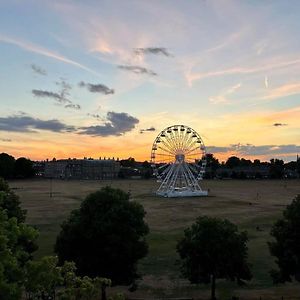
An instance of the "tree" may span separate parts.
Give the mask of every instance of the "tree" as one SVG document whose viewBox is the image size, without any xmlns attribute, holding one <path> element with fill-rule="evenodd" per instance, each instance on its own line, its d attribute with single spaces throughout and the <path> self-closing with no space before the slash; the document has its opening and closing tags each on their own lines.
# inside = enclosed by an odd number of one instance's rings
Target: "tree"
<svg viewBox="0 0 300 300">
<path fill-rule="evenodd" d="M 0 208 L 0 282 L 0 299 L 12 300 L 21 298 L 22 286 L 25 279 L 24 265 L 32 258 L 32 252 L 35 248 L 33 246 L 39 233 L 33 228 L 23 223 L 18 223 L 16 217 L 8 218 L 6 211 Z"/>
<path fill-rule="evenodd" d="M 144 161 L 142 164 L 141 172 L 143 177 L 143 178 L 147 179 L 151 178 L 151 177 L 153 174 L 153 170 L 150 163 L 148 161 Z"/>
<path fill-rule="evenodd" d="M 279 159 L 271 159 L 270 162 L 270 168 L 269 172 L 270 178 L 275 179 L 279 179 L 283 177 L 284 173 L 284 161 Z"/>
<path fill-rule="evenodd" d="M 20 178 L 29 178 L 34 176 L 33 162 L 30 160 L 23 157 L 16 159 L 15 164 L 14 173 L 15 177 Z"/>
<path fill-rule="evenodd" d="M 215 158 L 213 154 L 209 153 L 206 154 L 207 167 L 205 175 L 208 178 L 212 178 L 216 177 L 216 171 L 220 166 L 218 159 Z"/>
<path fill-rule="evenodd" d="M 99 276 L 111 279 L 114 285 L 121 284 L 132 284 L 137 277 L 137 261 L 145 256 L 148 250 L 145 240 L 145 236 L 148 232 L 148 227 L 144 220 L 145 212 L 142 206 L 138 203 L 134 201 L 129 201 L 129 195 L 121 190 L 106 187 L 98 191 L 87 196 L 85 200 L 81 203 L 80 209 L 72 211 L 70 217 L 61 225 L 62 229 L 56 240 L 55 250 L 61 263 L 66 260 L 75 262 L 78 269 L 78 275 L 94 277 Z"/>
<path fill-rule="evenodd" d="M 278 266 L 279 270 L 271 270 L 271 275 L 273 279 L 274 283 L 283 283 L 287 281 L 291 281 L 293 277 L 298 281 L 300 281 L 300 194 L 286 208 L 283 212 L 283 217 L 275 222 L 271 230 L 271 235 L 275 240 L 269 243 L 270 254 L 276 257 L 276 261 L 275 261 Z"/>
<path fill-rule="evenodd" d="M 128 159 L 120 160 L 120 165 L 123 167 L 128 167 L 135 168 L 136 166 L 136 162 L 134 158 L 130 157 Z"/>
<path fill-rule="evenodd" d="M 51 256 L 47 256 L 38 261 L 31 261 L 27 263 L 26 268 L 26 275 L 25 288 L 28 299 L 55 299 L 56 289 L 63 284 L 63 278 L 61 274 L 61 269 L 57 265 L 58 260 L 57 257 Z"/>
<path fill-rule="evenodd" d="M 250 280 L 252 276 L 249 265 L 247 262 L 248 250 L 246 244 L 248 240 L 247 233 L 243 232 L 239 233 L 237 226 L 228 221 L 204 216 L 198 218 L 192 226 L 184 231 L 184 237 L 177 243 L 177 249 L 182 261 L 182 273 L 192 283 L 211 283 L 211 299 L 215 299 L 216 279 L 223 279 L 237 280 L 238 284 L 242 284 L 244 280 Z"/>
<path fill-rule="evenodd" d="M 8 218 L 15 217 L 19 223 L 24 222 L 25 222 L 26 214 L 26 210 L 22 210 L 20 206 L 20 201 L 18 196 L 11 190 L 6 182 L 1 178 L 0 179 L 0 208 L 4 209 L 5 210 L 8 217 Z"/>
<path fill-rule="evenodd" d="M 27 299 L 55 299 L 57 295 L 60 300 L 79 300 L 99 299 L 101 293 L 101 299 L 106 300 L 106 288 L 111 285 L 111 281 L 109 279 L 96 277 L 97 278 L 91 278 L 86 276 L 82 278 L 75 275 L 76 267 L 74 263 L 65 261 L 62 267 L 58 266 L 58 259 L 54 256 L 47 256 L 37 261 L 32 261 L 27 264 L 26 269 L 27 273 L 25 287 Z"/>
<path fill-rule="evenodd" d="M 10 190 L 6 182 L 0 179 L 0 299 L 12 300 L 20 298 L 22 286 L 25 279 L 25 264 L 32 259 L 32 254 L 37 248 L 36 240 L 38 236 L 38 232 L 31 226 L 24 224 L 25 218 L 25 212 L 21 210 L 19 198 Z"/>
<path fill-rule="evenodd" d="M 15 160 L 13 156 L 11 156 L 6 153 L 1 153 L 0 156 L 0 177 L 2 177 L 6 179 L 11 178 L 13 177 L 14 173 Z"/>
<path fill-rule="evenodd" d="M 239 158 L 235 156 L 232 156 L 228 158 L 225 164 L 226 166 L 226 167 L 230 168 L 234 168 L 239 166 L 240 164 L 240 160 Z"/>
</svg>

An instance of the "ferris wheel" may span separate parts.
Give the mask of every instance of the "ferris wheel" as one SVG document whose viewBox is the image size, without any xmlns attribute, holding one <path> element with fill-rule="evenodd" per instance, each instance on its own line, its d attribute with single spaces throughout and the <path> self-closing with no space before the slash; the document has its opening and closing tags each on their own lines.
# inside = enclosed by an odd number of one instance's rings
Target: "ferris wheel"
<svg viewBox="0 0 300 300">
<path fill-rule="evenodd" d="M 151 165 L 158 180 L 161 184 L 157 192 L 158 195 L 169 197 L 179 197 L 200 196 L 204 196 L 208 194 L 207 191 L 202 190 L 198 182 L 198 181 L 202 179 L 205 172 L 206 164 L 206 155 L 204 142 L 198 133 L 191 128 L 183 125 L 174 125 L 163 129 L 153 142 L 151 154 Z"/>
</svg>

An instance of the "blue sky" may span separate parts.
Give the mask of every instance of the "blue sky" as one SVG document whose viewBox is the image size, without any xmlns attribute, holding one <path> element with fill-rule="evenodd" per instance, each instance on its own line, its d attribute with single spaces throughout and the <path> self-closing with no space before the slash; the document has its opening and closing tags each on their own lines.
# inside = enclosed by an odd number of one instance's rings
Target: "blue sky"
<svg viewBox="0 0 300 300">
<path fill-rule="evenodd" d="M 221 0 L 173 1 L 143 0 L 114 1 L 29 0 L 25 1 L 1 0 L 0 7 L 0 150 L 17 156 L 26 156 L 35 159 L 93 156 L 135 157 L 148 160 L 153 140 L 162 129 L 173 124 L 184 124 L 190 126 L 200 133 L 208 149 L 222 160 L 231 155 L 267 160 L 274 156 L 287 160 L 294 159 L 300 151 L 300 98 L 300 1 L 239 1 Z M 142 129 L 156 128 L 140 134 Z"/>
</svg>

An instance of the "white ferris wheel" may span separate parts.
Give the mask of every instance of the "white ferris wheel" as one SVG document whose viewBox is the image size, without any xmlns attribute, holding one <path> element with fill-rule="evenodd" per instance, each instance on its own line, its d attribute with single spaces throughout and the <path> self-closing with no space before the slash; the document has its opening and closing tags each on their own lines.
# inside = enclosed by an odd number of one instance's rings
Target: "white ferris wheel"
<svg viewBox="0 0 300 300">
<path fill-rule="evenodd" d="M 209 193 L 201 189 L 198 181 L 202 179 L 205 172 L 206 164 L 206 155 L 204 142 L 198 133 L 190 127 L 182 125 L 174 125 L 164 129 L 156 138 L 153 144 L 151 154 L 151 165 L 154 170 L 154 174 L 158 179 L 161 184 L 157 191 L 158 195 L 166 197 L 180 197 L 201 196 L 205 196 Z"/>
</svg>

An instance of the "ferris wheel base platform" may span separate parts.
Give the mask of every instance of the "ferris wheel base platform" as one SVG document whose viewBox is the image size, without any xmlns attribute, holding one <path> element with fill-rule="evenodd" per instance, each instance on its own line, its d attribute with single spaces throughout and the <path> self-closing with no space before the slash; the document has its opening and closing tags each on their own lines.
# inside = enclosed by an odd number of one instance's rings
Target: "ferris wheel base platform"
<svg viewBox="0 0 300 300">
<path fill-rule="evenodd" d="M 205 190 L 199 191 L 200 190 L 196 191 L 182 190 L 184 191 L 177 190 L 179 191 L 175 191 L 161 192 L 160 191 L 156 193 L 158 196 L 162 196 L 168 198 L 185 197 L 197 197 L 208 196 L 208 191 L 203 191 Z"/>
</svg>

